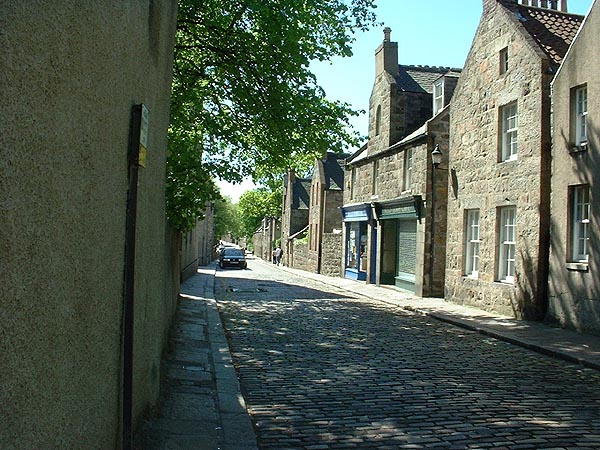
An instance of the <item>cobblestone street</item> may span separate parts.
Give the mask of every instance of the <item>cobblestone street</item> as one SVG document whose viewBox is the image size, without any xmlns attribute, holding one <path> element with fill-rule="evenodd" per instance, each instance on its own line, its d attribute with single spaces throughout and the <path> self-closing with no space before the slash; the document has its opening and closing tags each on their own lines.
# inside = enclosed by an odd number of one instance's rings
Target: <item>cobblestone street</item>
<svg viewBox="0 0 600 450">
<path fill-rule="evenodd" d="M 600 373 L 555 359 L 385 304 L 359 298 L 337 288 L 325 289 L 323 284 L 296 276 L 258 260 L 250 259 L 248 270 L 218 270 L 215 282 L 215 292 L 258 440 L 260 449 L 364 449 L 431 448 L 460 449 L 480 448 L 501 449 L 600 449 Z"/>
</svg>

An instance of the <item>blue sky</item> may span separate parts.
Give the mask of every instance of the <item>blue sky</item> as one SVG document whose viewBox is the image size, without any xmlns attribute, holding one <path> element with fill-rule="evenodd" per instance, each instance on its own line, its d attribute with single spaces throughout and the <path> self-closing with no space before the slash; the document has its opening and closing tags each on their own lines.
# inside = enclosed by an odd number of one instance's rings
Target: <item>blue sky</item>
<svg viewBox="0 0 600 450">
<path fill-rule="evenodd" d="M 482 11 L 482 0 L 377 0 L 377 16 L 384 25 L 356 36 L 356 41 L 353 47 L 353 58 L 339 58 L 330 63 L 321 63 L 312 66 L 320 84 L 325 90 L 328 98 L 348 102 L 356 109 L 367 110 L 369 98 L 374 78 L 374 52 L 383 40 L 383 29 L 386 25 L 392 29 L 391 40 L 399 43 L 399 64 L 459 67 L 463 66 L 480 19 Z M 592 0 L 568 0 L 569 12 L 583 14 L 588 12 Z M 352 124 L 363 135 L 367 134 L 368 117 L 363 115 L 353 119 Z"/>
<path fill-rule="evenodd" d="M 399 43 L 399 64 L 459 67 L 463 66 L 481 16 L 483 0 L 377 0 L 377 16 L 383 25 L 364 33 L 357 34 L 353 49 L 353 56 L 349 58 L 337 58 L 330 62 L 311 65 L 319 83 L 324 89 L 329 99 L 343 101 L 351 104 L 354 109 L 366 111 L 374 79 L 374 52 L 383 40 L 383 29 L 386 25 L 392 29 L 391 40 Z M 230 196 L 235 204 L 242 192 L 255 187 L 248 179 L 241 186 L 219 183 L 222 194 Z M 586 14 L 593 0 L 568 0 L 569 13 Z M 364 114 L 351 120 L 352 126 L 363 135 L 367 134 L 368 116 Z"/>
</svg>

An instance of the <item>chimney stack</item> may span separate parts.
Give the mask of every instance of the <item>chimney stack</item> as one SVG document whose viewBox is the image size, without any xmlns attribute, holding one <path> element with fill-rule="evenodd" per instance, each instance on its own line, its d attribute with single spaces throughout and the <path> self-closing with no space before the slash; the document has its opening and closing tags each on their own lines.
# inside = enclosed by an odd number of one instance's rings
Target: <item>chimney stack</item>
<svg viewBox="0 0 600 450">
<path fill-rule="evenodd" d="M 391 29 L 387 26 L 384 30 L 384 41 L 377 49 L 375 53 L 376 65 L 376 77 L 385 71 L 394 76 L 399 74 L 398 59 L 398 42 L 391 42 Z"/>
</svg>

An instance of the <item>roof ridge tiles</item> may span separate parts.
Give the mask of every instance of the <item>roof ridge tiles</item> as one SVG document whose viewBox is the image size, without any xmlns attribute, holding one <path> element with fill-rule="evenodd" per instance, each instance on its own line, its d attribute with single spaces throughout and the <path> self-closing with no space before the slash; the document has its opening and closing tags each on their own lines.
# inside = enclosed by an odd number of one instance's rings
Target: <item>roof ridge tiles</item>
<svg viewBox="0 0 600 450">
<path fill-rule="evenodd" d="M 457 68 L 446 66 L 433 66 L 427 65 L 399 64 L 400 69 L 401 68 L 408 69 L 417 69 L 421 70 L 438 72 L 439 71 L 462 71 L 462 68 Z"/>
</svg>

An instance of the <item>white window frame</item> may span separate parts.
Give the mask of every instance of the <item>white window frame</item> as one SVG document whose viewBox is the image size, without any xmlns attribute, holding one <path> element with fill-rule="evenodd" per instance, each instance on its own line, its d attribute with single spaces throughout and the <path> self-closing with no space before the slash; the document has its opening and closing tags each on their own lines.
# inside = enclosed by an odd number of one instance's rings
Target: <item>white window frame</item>
<svg viewBox="0 0 600 450">
<path fill-rule="evenodd" d="M 589 185 L 571 186 L 571 228 L 570 232 L 571 240 L 571 260 L 574 262 L 583 262 L 587 263 L 589 259 L 589 235 L 590 213 L 590 189 Z"/>
<path fill-rule="evenodd" d="M 514 283 L 515 269 L 516 245 L 516 207 L 512 206 L 499 208 L 498 237 L 498 281 L 509 283 Z"/>
<path fill-rule="evenodd" d="M 437 115 L 437 113 L 443 109 L 444 105 L 444 85 L 443 78 L 441 78 L 434 82 L 433 89 L 433 116 Z"/>
<path fill-rule="evenodd" d="M 472 278 L 478 278 L 479 274 L 479 260 L 480 236 L 480 209 L 471 209 L 466 211 L 465 222 L 465 275 Z"/>
<path fill-rule="evenodd" d="M 374 160 L 373 165 L 373 195 L 377 195 L 379 191 L 379 169 L 380 163 L 379 165 L 379 160 Z"/>
<path fill-rule="evenodd" d="M 501 155 L 500 162 L 516 160 L 518 151 L 518 102 L 513 102 L 506 105 L 501 108 Z"/>
<path fill-rule="evenodd" d="M 411 189 L 412 178 L 413 168 L 413 148 L 408 148 L 404 153 L 404 159 L 403 182 L 403 191 L 410 191 Z"/>
<path fill-rule="evenodd" d="M 508 47 L 506 47 L 501 50 L 500 50 L 499 54 L 500 74 L 504 74 L 508 71 L 509 67 L 509 58 Z"/>
<path fill-rule="evenodd" d="M 575 121 L 575 145 L 582 146 L 587 143 L 587 117 L 588 113 L 587 100 L 587 85 L 575 89 L 574 107 Z"/>
</svg>

